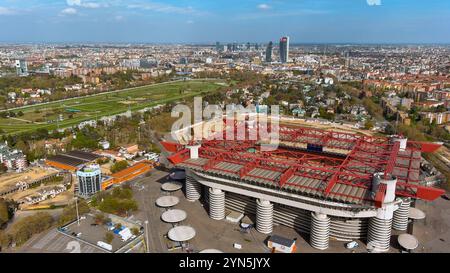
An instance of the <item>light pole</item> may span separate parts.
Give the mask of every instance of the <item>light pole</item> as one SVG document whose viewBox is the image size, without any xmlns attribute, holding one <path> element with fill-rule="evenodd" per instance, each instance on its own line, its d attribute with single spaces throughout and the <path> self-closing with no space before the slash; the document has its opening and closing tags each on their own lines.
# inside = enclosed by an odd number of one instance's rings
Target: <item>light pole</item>
<svg viewBox="0 0 450 273">
<path fill-rule="evenodd" d="M 78 198 L 76 196 L 75 199 L 76 212 L 77 216 L 77 222 L 78 226 L 80 225 L 80 221 L 78 207 L 77 202 Z"/>
<path fill-rule="evenodd" d="M 149 248 L 148 230 L 148 220 L 147 220 L 143 223 L 145 223 L 145 229 L 146 245 L 146 249 L 147 251 L 145 252 L 150 253 Z"/>
</svg>

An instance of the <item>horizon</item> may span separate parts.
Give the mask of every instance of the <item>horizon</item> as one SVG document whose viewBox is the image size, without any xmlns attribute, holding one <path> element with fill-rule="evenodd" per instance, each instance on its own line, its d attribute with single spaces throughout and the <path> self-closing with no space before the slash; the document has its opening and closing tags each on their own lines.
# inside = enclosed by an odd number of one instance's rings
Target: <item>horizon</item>
<svg viewBox="0 0 450 273">
<path fill-rule="evenodd" d="M 398 0 L 305 0 L 300 2 L 291 0 L 268 0 L 264 1 L 248 0 L 243 2 L 219 0 L 212 2 L 196 0 L 161 0 L 157 1 L 143 0 L 25 0 L 21 1 L 9 0 L 0 0 L 0 25 L 7 25 L 0 29 L 1 43 L 23 44 L 28 43 L 75 43 L 150 44 L 212 44 L 216 41 L 266 43 L 270 41 L 276 41 L 281 37 L 287 35 L 291 37 L 291 44 L 450 44 L 450 38 L 442 34 L 450 33 L 450 21 L 444 20 L 450 16 L 450 1 L 440 0 L 425 1 L 415 0 L 406 1 Z"/>
<path fill-rule="evenodd" d="M 253 44 L 266 45 L 269 41 L 263 42 L 241 41 L 228 41 L 205 42 L 187 42 L 183 43 L 173 42 L 141 42 L 137 41 L 123 42 L 117 42 L 101 41 L 97 42 L 91 41 L 83 41 L 63 42 L 53 41 L 45 42 L 47 41 L 40 42 L 24 41 L 10 42 L 0 41 L 0 46 L 13 45 L 54 45 L 77 46 L 112 45 L 112 46 L 119 45 L 123 46 L 126 45 L 138 45 L 149 46 L 153 45 L 160 46 L 171 46 L 175 45 L 192 46 L 209 46 L 213 47 L 219 42 L 223 45 L 230 43 L 244 44 L 249 43 Z M 450 42 L 422 43 L 418 42 L 414 43 L 402 42 L 393 43 L 385 42 L 360 43 L 354 42 L 302 42 L 304 43 L 296 42 L 290 42 L 290 47 L 309 46 L 321 46 L 325 45 L 336 46 L 404 46 L 450 46 Z M 274 43 L 274 47 L 278 46 L 278 43 Z"/>
</svg>

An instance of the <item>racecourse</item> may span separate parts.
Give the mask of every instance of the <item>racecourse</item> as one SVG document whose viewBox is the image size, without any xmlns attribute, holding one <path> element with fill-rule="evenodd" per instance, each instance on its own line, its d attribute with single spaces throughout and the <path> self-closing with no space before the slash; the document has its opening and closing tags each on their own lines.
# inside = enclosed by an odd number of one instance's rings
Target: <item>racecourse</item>
<svg viewBox="0 0 450 273">
<path fill-rule="evenodd" d="M 224 81 L 212 79 L 197 80 L 175 81 L 157 84 L 102 93 L 98 94 L 52 102 L 21 107 L 10 110 L 16 113 L 21 111 L 23 116 L 12 118 L 0 118 L 0 128 L 4 134 L 16 134 L 31 131 L 40 128 L 51 130 L 58 128 L 66 128 L 77 124 L 81 122 L 122 113 L 129 110 L 135 111 L 158 105 L 177 101 L 186 98 L 196 96 L 201 94 L 215 91 L 224 85 Z"/>
</svg>

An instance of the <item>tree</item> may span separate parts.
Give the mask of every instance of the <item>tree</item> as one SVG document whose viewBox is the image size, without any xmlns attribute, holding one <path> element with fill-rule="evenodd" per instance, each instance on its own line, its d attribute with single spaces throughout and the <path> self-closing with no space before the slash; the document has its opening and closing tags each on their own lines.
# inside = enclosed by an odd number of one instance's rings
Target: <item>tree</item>
<svg viewBox="0 0 450 273">
<path fill-rule="evenodd" d="M 385 133 L 389 135 L 391 135 L 395 134 L 395 130 L 394 126 L 390 123 L 388 123 L 385 128 Z"/>
<path fill-rule="evenodd" d="M 0 199 L 0 227 L 7 222 L 8 222 L 9 218 L 9 212 L 8 205 L 6 201 L 2 199 Z"/>
<path fill-rule="evenodd" d="M 138 228 L 134 227 L 132 228 L 131 229 L 131 233 L 136 236 L 138 236 L 140 234 L 140 230 Z"/>
<path fill-rule="evenodd" d="M 0 174 L 5 173 L 8 169 L 3 163 L 0 163 Z"/>
<path fill-rule="evenodd" d="M 61 226 L 73 221 L 76 220 L 77 215 L 76 210 L 75 202 L 73 202 L 73 203 L 64 208 L 64 209 L 57 223 Z M 90 211 L 90 209 L 88 205 L 84 200 L 81 199 L 77 201 L 78 203 L 78 210 L 80 215 L 81 215 Z"/>
<path fill-rule="evenodd" d="M 112 232 L 108 231 L 105 235 L 104 240 L 105 238 L 106 243 L 110 244 L 113 240 L 114 238 L 114 234 Z"/>
<path fill-rule="evenodd" d="M 373 128 L 374 126 L 373 122 L 372 121 L 368 119 L 365 123 L 365 129 L 369 130 Z"/>
<path fill-rule="evenodd" d="M 114 214 L 123 215 L 130 211 L 135 211 L 138 209 L 137 202 L 133 198 L 132 188 L 124 186 L 122 187 L 118 187 L 114 188 L 112 192 L 106 192 L 97 197 L 96 200 L 95 205 L 100 211 Z M 98 202 L 99 199 L 102 202 Z"/>
<path fill-rule="evenodd" d="M 88 129 L 87 129 L 80 132 L 76 135 L 76 139 L 73 139 L 71 143 L 72 146 L 79 149 L 86 148 L 94 149 L 98 148 L 98 141 L 99 137 L 97 133 L 92 132 Z"/>
<path fill-rule="evenodd" d="M 17 245 L 21 245 L 24 243 L 35 234 L 41 233 L 51 227 L 53 222 L 53 219 L 51 215 L 45 212 L 39 212 L 33 215 L 25 217 L 17 221 L 11 228 L 9 232 L 12 238 L 12 241 L 16 242 Z"/>
<path fill-rule="evenodd" d="M 24 154 L 28 153 L 29 148 L 27 144 L 25 143 L 26 142 L 20 139 L 16 144 L 15 147 L 19 150 L 21 150 Z"/>
<path fill-rule="evenodd" d="M 99 213 L 95 215 L 94 220 L 96 224 L 100 224 L 102 225 L 106 223 L 107 219 L 104 214 L 100 213 Z"/>
<path fill-rule="evenodd" d="M 121 171 L 127 168 L 128 166 L 128 162 L 125 160 L 121 161 L 119 161 L 113 164 L 110 169 L 112 173 L 116 173 Z"/>
</svg>

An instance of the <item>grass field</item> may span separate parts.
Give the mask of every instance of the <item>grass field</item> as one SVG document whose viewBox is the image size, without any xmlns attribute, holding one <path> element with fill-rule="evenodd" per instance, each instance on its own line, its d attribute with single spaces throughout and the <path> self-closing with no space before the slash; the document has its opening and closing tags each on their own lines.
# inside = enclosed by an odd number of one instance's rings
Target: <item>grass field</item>
<svg viewBox="0 0 450 273">
<path fill-rule="evenodd" d="M 192 80 L 186 81 L 170 82 L 106 93 L 86 97 L 70 99 L 61 101 L 24 107 L 20 109 L 12 110 L 16 112 L 22 111 L 24 115 L 16 118 L 0 118 L 0 128 L 5 132 L 2 134 L 16 134 L 40 128 L 45 128 L 51 130 L 57 128 L 56 120 L 61 114 L 64 120 L 58 122 L 59 128 L 63 128 L 75 125 L 83 121 L 89 120 L 122 113 L 129 109 L 132 111 L 140 110 L 144 108 L 175 101 L 181 99 L 198 95 L 203 92 L 212 92 L 224 85 L 224 82 L 219 80 Z M 181 88 L 184 92 L 180 93 Z"/>
</svg>

